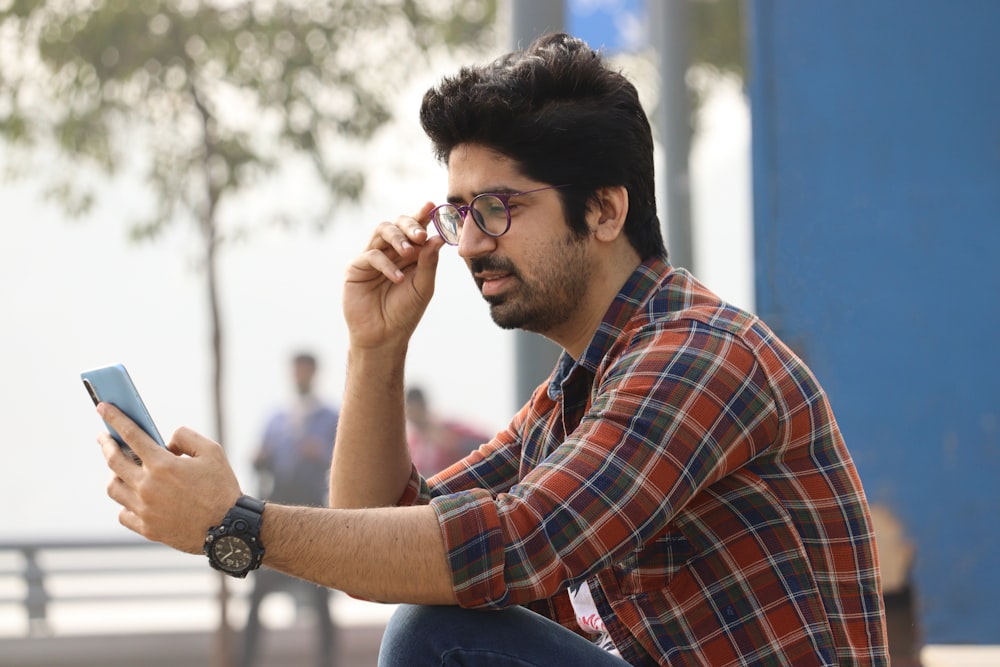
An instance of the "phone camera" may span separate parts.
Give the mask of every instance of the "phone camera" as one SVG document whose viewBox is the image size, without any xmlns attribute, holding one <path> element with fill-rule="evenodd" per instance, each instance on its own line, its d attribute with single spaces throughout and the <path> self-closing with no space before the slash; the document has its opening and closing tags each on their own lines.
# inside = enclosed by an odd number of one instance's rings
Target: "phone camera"
<svg viewBox="0 0 1000 667">
<path fill-rule="evenodd" d="M 100 400 L 95 390 L 89 380 L 83 378 L 83 382 L 87 390 L 95 405 L 95 406 L 99 404 Z"/>
</svg>

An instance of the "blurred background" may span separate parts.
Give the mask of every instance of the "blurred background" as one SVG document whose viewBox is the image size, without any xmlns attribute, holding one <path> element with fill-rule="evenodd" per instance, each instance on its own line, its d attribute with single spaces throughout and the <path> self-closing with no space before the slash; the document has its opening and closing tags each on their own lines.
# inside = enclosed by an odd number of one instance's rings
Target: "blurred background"
<svg viewBox="0 0 1000 667">
<path fill-rule="evenodd" d="M 1000 89 L 996 82 L 998 4 L 989 0 L 846 1 L 738 0 L 401 0 L 390 2 L 283 0 L 0 0 L 0 370 L 0 415 L 6 435 L 0 477 L 0 665 L 159 664 L 228 664 L 246 614 L 246 585 L 221 585 L 200 559 L 141 544 L 117 524 L 116 507 L 103 493 L 109 475 L 94 440 L 102 427 L 78 379 L 80 370 L 124 362 L 165 437 L 182 424 L 221 439 L 248 492 L 257 484 L 251 462 L 267 418 L 292 392 L 287 360 L 306 349 L 319 357 L 316 393 L 336 405 L 343 382 L 347 340 L 339 303 L 343 271 L 378 223 L 445 197 L 446 173 L 434 160 L 416 117 L 423 91 L 464 63 L 487 61 L 549 30 L 566 29 L 602 49 L 638 86 L 656 132 L 660 207 L 671 256 L 731 302 L 758 313 L 807 360 L 829 393 L 877 517 L 895 665 L 1000 665 L 996 519 L 1000 465 L 1000 356 L 991 336 L 999 324 L 996 212 L 1000 203 Z M 410 347 L 406 383 L 423 388 L 435 410 L 489 433 L 499 430 L 554 360 L 554 349 L 542 338 L 495 328 L 461 260 L 444 250 L 435 297 Z M 259 664 L 307 664 L 310 617 L 293 596 L 278 596 L 261 611 L 269 632 Z M 392 608 L 333 597 L 342 665 L 372 665 L 381 627 Z"/>
</svg>

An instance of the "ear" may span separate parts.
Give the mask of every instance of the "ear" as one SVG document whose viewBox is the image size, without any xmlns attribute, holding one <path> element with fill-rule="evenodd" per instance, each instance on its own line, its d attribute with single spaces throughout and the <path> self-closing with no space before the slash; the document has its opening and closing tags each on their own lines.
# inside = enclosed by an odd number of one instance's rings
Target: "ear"
<svg viewBox="0 0 1000 667">
<path fill-rule="evenodd" d="M 625 186 L 611 186 L 597 189 L 588 210 L 588 223 L 597 240 L 605 242 L 615 241 L 623 232 L 629 204 L 628 192 Z"/>
</svg>

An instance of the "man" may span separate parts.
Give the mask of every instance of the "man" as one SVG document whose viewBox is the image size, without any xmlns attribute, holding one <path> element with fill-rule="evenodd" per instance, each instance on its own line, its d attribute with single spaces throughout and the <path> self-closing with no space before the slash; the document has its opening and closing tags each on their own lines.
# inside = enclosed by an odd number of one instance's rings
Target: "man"
<svg viewBox="0 0 1000 667">
<path fill-rule="evenodd" d="M 278 411 L 268 420 L 260 447 L 254 459 L 254 467 L 262 476 L 262 497 L 274 502 L 292 505 L 326 506 L 328 494 L 328 474 L 338 422 L 338 411 L 319 399 L 313 389 L 319 361 L 311 352 L 299 352 L 292 357 L 291 368 L 296 397 L 290 405 Z M 334 629 L 329 607 L 329 589 L 300 582 L 277 571 L 264 568 L 255 574 L 245 629 L 241 667 L 250 667 L 258 661 L 257 647 L 261 629 L 259 611 L 264 598 L 275 592 L 300 590 L 314 610 L 318 641 L 317 665 L 329 667 L 334 663 Z"/>
<path fill-rule="evenodd" d="M 134 466 L 105 435 L 100 441 L 115 475 L 108 493 L 124 507 L 119 520 L 140 534 L 194 553 L 206 549 L 212 562 L 237 574 L 256 564 L 262 541 L 269 566 L 361 597 L 403 603 L 386 629 L 380 665 L 474 664 L 491 665 L 880 665 L 887 664 L 877 559 L 865 495 L 823 392 L 808 369 L 756 317 L 725 304 L 685 272 L 668 265 L 655 213 L 652 137 L 634 87 L 586 45 L 565 35 L 551 35 L 486 67 L 467 68 L 426 94 L 420 120 L 448 168 L 448 203 L 378 226 L 367 248 L 347 269 L 343 301 L 350 337 L 347 379 L 331 474 L 331 509 L 290 508 L 246 499 L 217 444 L 183 428 L 170 439 L 174 456 L 158 450 L 107 404 L 98 411 L 132 443 L 146 465 Z M 498 326 L 542 333 L 565 350 L 551 376 L 492 441 L 431 480 L 422 479 L 407 454 L 403 411 L 403 372 L 409 340 L 432 296 L 438 255 L 446 241 L 457 245 Z M 241 517 L 255 525 L 262 514 L 261 529 L 243 538 L 249 555 L 233 558 L 231 524 Z M 183 515 L 172 515 L 180 497 L 192 498 Z"/>
<path fill-rule="evenodd" d="M 316 395 L 313 387 L 318 366 L 317 358 L 309 352 L 301 352 L 294 355 L 291 362 L 292 379 L 295 387 L 295 399 L 290 405 L 277 411 L 267 422 L 260 447 L 254 458 L 254 467 L 262 476 L 266 489 L 263 493 L 268 499 L 285 504 L 321 506 L 327 505 L 328 491 L 328 473 L 337 429 L 338 415 L 336 409 L 320 400 Z"/>
</svg>

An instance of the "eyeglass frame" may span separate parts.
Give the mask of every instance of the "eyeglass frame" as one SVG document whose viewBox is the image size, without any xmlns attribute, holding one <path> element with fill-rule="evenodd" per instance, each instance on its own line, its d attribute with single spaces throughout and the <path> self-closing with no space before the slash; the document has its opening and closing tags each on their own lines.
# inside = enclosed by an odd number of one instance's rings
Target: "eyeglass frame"
<svg viewBox="0 0 1000 667">
<path fill-rule="evenodd" d="M 458 246 L 458 241 L 452 243 L 448 241 L 446 235 L 442 233 L 441 227 L 438 222 L 438 211 L 446 207 L 451 207 L 457 210 L 464 227 L 468 214 L 475 212 L 473 207 L 476 200 L 485 197 L 494 197 L 502 203 L 506 216 L 506 224 L 502 232 L 494 233 L 485 228 L 485 223 L 480 222 L 476 215 L 471 215 L 475 225 L 485 234 L 493 238 L 498 238 L 504 235 L 509 231 L 511 224 L 510 198 L 539 192 L 547 190 L 569 187 L 569 183 L 559 185 L 552 185 L 521 192 L 499 193 L 485 192 L 474 196 L 467 205 L 461 205 L 449 202 L 437 206 L 429 212 L 429 216 L 439 234 L 447 245 Z"/>
</svg>

